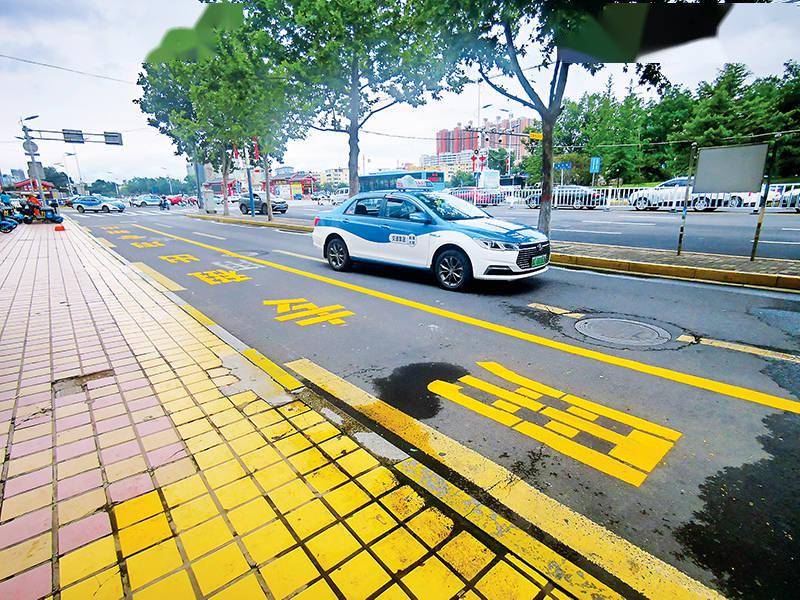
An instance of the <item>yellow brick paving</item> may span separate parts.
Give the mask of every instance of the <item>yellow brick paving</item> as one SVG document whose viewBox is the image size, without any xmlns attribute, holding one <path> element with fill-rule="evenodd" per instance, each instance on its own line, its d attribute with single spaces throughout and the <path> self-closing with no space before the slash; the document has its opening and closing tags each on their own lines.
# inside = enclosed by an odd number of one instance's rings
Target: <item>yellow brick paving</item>
<svg viewBox="0 0 800 600">
<path fill-rule="evenodd" d="M 45 226 L 28 226 L 2 239 L 0 250 L 0 441 L 4 444 L 0 510 L 0 597 L 7 598 L 165 598 L 203 597 L 224 598 L 567 598 L 571 595 L 519 557 L 438 502 L 394 468 L 384 464 L 318 412 L 274 384 L 274 394 L 263 399 L 250 390 L 230 392 L 237 380 L 223 361 L 236 352 L 140 276 L 70 224 L 61 234 Z M 50 382 L 80 376 L 81 388 L 54 390 Z"/>
</svg>

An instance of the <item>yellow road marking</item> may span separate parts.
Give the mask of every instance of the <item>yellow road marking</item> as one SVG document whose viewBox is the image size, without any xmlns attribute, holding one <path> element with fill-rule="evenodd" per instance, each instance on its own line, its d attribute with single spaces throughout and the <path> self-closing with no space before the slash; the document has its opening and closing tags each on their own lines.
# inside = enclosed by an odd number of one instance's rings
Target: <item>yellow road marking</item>
<svg viewBox="0 0 800 600">
<path fill-rule="evenodd" d="M 115 248 L 116 246 L 109 240 L 105 238 L 101 238 L 97 237 L 99 238 L 95 238 L 101 245 L 107 248 Z"/>
<path fill-rule="evenodd" d="M 706 338 L 700 338 L 690 335 L 682 335 L 677 338 L 677 341 L 692 343 L 698 343 L 704 345 L 726 349 L 760 356 L 767 358 L 787 361 L 789 362 L 800 363 L 800 356 L 770 350 L 754 346 Z"/>
<path fill-rule="evenodd" d="M 578 319 L 583 318 L 585 315 L 581 313 L 574 312 L 563 308 L 537 303 L 529 303 L 528 307 L 558 315 Z"/>
<path fill-rule="evenodd" d="M 271 377 L 288 391 L 293 391 L 302 388 L 303 384 L 281 367 L 253 348 L 242 351 L 242 354 Z"/>
<path fill-rule="evenodd" d="M 652 599 L 695 598 L 721 598 L 721 596 L 669 565 L 539 491 L 506 469 L 429 426 L 422 423 L 306 359 L 300 359 L 286 365 L 307 380 L 358 411 L 468 480 L 532 524 L 645 596 Z M 570 587 L 583 579 L 579 568 L 528 535 L 523 542 L 530 545 L 532 551 L 523 555 L 534 567 L 555 578 L 573 593 L 581 592 Z M 538 560 L 530 555 L 539 553 Z M 514 551 L 523 554 L 518 548 Z"/>
<path fill-rule="evenodd" d="M 182 309 L 202 324 L 207 327 L 215 326 L 217 324 L 215 322 L 200 311 L 192 306 L 187 304 L 181 306 Z"/>
<path fill-rule="evenodd" d="M 136 227 L 230 256 L 271 267 L 282 271 L 318 281 L 448 319 L 574 355 L 720 394 L 789 412 L 800 413 L 800 402 L 751 389 L 633 360 L 554 340 L 513 328 L 397 296 L 281 264 L 249 256 L 140 225 Z"/>
<path fill-rule="evenodd" d="M 176 282 L 160 273 L 145 263 L 139 262 L 132 263 L 132 265 L 168 290 L 173 292 L 180 291 L 187 289 L 183 287 Z"/>
</svg>

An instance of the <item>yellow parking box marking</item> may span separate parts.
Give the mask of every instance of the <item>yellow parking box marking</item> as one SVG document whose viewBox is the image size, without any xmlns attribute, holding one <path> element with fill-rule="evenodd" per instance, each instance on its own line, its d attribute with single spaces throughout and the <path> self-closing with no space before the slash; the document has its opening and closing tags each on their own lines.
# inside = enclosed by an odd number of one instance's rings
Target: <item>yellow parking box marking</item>
<svg viewBox="0 0 800 600">
<path fill-rule="evenodd" d="M 462 388 L 452 383 L 436 380 L 427 385 L 429 390 L 476 413 L 501 423 L 595 469 L 638 487 L 669 451 L 681 433 L 647 421 L 565 393 L 520 375 L 495 362 L 480 362 L 479 365 L 512 384 L 523 384 L 550 392 L 546 396 L 571 404 L 580 403 L 594 408 L 592 412 L 578 406 L 595 419 L 585 419 L 580 416 L 540 402 L 529 400 L 519 392 L 526 388 L 519 388 L 514 392 L 470 375 L 462 377 L 458 381 L 499 398 L 490 405 L 461 392 Z M 517 405 L 516 398 L 522 398 L 531 404 L 525 407 L 551 420 L 543 426 L 522 418 L 517 412 L 523 405 Z M 607 454 L 573 440 L 580 432 L 613 446 Z M 631 431 L 624 434 L 594 422 L 599 414 L 630 427 Z"/>
<path fill-rule="evenodd" d="M 112 249 L 116 247 L 111 241 L 105 238 L 96 238 L 97 242 L 101 245 L 107 248 Z"/>
<path fill-rule="evenodd" d="M 145 242 L 132 242 L 131 245 L 137 248 L 147 248 L 164 247 L 165 244 L 159 241 L 149 241 Z"/>
<path fill-rule="evenodd" d="M 344 380 L 307 359 L 299 359 L 286 365 L 301 376 L 460 475 L 545 533 L 584 557 L 644 596 L 656 600 L 680 598 L 722 599 L 720 595 L 676 569 L 536 489 L 505 468 Z M 493 536 L 502 535 L 501 542 L 533 566 L 557 580 L 560 585 L 579 597 L 614 597 L 614 593 L 603 585 L 593 590 L 588 586 L 585 573 L 569 561 L 526 533 L 519 534 L 489 516 L 485 522 Z M 440 486 L 431 485 L 426 488 L 456 510 L 470 505 L 457 498 L 445 499 L 445 490 Z M 430 478 L 409 474 L 406 463 L 396 465 L 407 475 L 424 485 Z M 480 516 L 476 510 L 465 516 L 471 520 Z"/>
<path fill-rule="evenodd" d="M 269 375 L 273 379 L 288 391 L 293 391 L 302 388 L 303 384 L 281 367 L 253 348 L 242 351 L 243 355 Z"/>
<path fill-rule="evenodd" d="M 122 235 L 119 239 L 126 240 L 130 240 L 143 239 L 144 237 L 145 236 L 133 235 Z"/>
<path fill-rule="evenodd" d="M 247 281 L 251 279 L 250 277 L 240 274 L 236 271 L 219 269 L 221 270 L 213 270 L 209 271 L 188 273 L 188 276 L 194 277 L 210 285 L 216 285 Z"/>
<path fill-rule="evenodd" d="M 267 266 L 282 271 L 403 306 L 510 337 L 573 355 L 690 386 L 780 410 L 796 413 L 800 413 L 800 402 L 751 389 L 673 370 L 555 340 L 506 326 L 369 288 L 286 265 L 248 256 L 222 248 L 141 225 L 135 227 L 229 256 Z"/>
<path fill-rule="evenodd" d="M 489 418 L 509 427 L 511 427 L 521 422 L 520 418 L 501 410 L 494 408 L 461 393 L 461 387 L 447 382 L 439 381 L 434 381 L 427 386 L 429 390 L 463 406 L 485 417 Z"/>
<path fill-rule="evenodd" d="M 307 326 L 326 322 L 335 325 L 341 325 L 345 323 L 344 318 L 356 314 L 351 311 L 347 310 L 341 305 L 331 305 L 320 307 L 304 298 L 294 298 L 290 299 L 268 300 L 262 302 L 267 306 L 275 306 L 279 315 L 273 318 L 277 321 L 282 322 L 293 320 L 299 326 Z"/>
<path fill-rule="evenodd" d="M 109 230 L 109 234 L 110 233 L 117 235 L 124 234 L 129 234 L 130 232 L 129 230 L 119 229 L 115 229 L 113 230 Z"/>
<path fill-rule="evenodd" d="M 186 289 L 176 282 L 160 273 L 145 263 L 140 262 L 136 262 L 131 264 L 140 271 L 145 274 L 168 290 L 173 292 L 182 291 Z"/>
<path fill-rule="evenodd" d="M 197 309 L 190 305 L 186 304 L 181 306 L 182 309 L 202 324 L 208 327 L 215 326 L 216 324 L 213 320 L 208 317 L 203 313 Z"/>
<path fill-rule="evenodd" d="M 583 313 L 574 312 L 564 308 L 538 303 L 529 303 L 528 307 L 560 316 L 563 316 L 575 319 L 579 319 L 585 316 Z"/>
<path fill-rule="evenodd" d="M 766 349 L 754 346 L 725 341 L 706 338 L 698 338 L 694 336 L 685 334 L 678 337 L 676 341 L 693 343 L 746 353 L 766 358 L 780 360 L 797 363 L 800 363 L 800 356 Z"/>
<path fill-rule="evenodd" d="M 177 254 L 173 255 L 165 255 L 159 256 L 159 259 L 163 260 L 171 264 L 197 262 L 199 261 L 199 258 L 189 254 Z"/>
<path fill-rule="evenodd" d="M 598 415 L 583 409 L 576 406 L 568 406 L 566 411 L 587 420 L 593 421 L 597 419 Z"/>
</svg>

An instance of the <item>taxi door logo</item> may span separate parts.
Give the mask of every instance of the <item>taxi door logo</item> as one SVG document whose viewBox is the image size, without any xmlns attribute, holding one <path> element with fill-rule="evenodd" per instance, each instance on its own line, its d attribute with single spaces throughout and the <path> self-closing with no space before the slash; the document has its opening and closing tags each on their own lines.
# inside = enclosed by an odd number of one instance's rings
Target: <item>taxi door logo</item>
<svg viewBox="0 0 800 600">
<path fill-rule="evenodd" d="M 415 246 L 417 242 L 416 234 L 389 234 L 389 242 L 394 243 L 401 244 L 411 246 Z"/>
</svg>

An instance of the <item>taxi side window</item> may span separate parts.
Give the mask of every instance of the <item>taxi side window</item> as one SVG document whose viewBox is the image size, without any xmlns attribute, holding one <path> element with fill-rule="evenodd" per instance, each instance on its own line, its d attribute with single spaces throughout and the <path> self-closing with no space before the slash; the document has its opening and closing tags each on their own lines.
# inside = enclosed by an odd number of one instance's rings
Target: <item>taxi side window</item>
<svg viewBox="0 0 800 600">
<path fill-rule="evenodd" d="M 382 199 L 379 197 L 374 197 L 372 198 L 365 198 L 355 201 L 345 212 L 344 214 L 366 216 L 371 216 L 375 217 L 379 216 Z"/>
<path fill-rule="evenodd" d="M 410 214 L 417 212 L 421 212 L 417 206 L 407 200 L 394 198 L 387 198 L 385 208 L 385 217 L 388 218 L 408 220 Z"/>
</svg>

